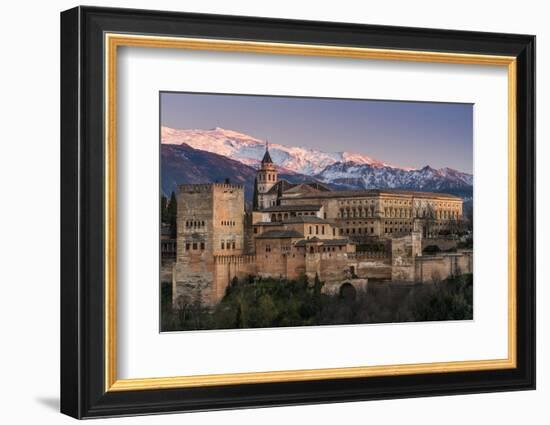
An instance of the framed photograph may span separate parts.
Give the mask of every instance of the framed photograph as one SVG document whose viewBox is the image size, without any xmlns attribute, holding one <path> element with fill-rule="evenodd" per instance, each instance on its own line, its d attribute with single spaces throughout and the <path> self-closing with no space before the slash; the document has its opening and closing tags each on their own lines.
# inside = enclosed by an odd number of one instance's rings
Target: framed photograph
<svg viewBox="0 0 550 425">
<path fill-rule="evenodd" d="M 61 412 L 79 418 L 535 389 L 535 109 L 535 36 L 86 7 L 78 7 L 61 13 L 61 161 L 62 165 Z"/>
</svg>

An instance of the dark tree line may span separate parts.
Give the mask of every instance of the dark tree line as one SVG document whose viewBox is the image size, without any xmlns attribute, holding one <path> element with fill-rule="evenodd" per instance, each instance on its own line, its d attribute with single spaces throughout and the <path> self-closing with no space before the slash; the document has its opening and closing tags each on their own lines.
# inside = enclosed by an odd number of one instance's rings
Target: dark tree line
<svg viewBox="0 0 550 425">
<path fill-rule="evenodd" d="M 174 192 L 172 192 L 169 201 L 164 194 L 161 197 L 160 207 L 161 223 L 169 226 L 170 230 L 171 237 L 175 239 L 177 232 L 177 202 L 176 197 Z"/>
<path fill-rule="evenodd" d="M 206 307 L 199 298 L 189 302 L 180 302 L 176 308 L 171 307 L 171 284 L 163 285 L 162 331 L 179 330 L 278 327 L 346 324 L 409 322 L 425 321 L 460 320 L 473 319 L 473 279 L 471 274 L 452 277 L 432 284 L 401 285 L 384 282 L 371 282 L 366 291 L 358 291 L 352 296 L 341 294 L 328 295 L 322 292 L 323 284 L 317 277 L 312 283 L 306 277 L 293 281 L 274 279 L 265 279 L 261 280 L 251 277 L 245 280 L 233 279 L 220 303 L 213 308 Z"/>
</svg>

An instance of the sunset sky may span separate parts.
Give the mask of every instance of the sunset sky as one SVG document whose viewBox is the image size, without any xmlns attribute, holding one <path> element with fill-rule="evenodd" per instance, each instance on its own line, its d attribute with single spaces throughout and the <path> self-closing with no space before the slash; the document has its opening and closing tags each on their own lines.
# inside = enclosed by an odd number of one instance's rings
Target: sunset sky
<svg viewBox="0 0 550 425">
<path fill-rule="evenodd" d="M 238 131 L 263 140 L 290 146 L 301 146 L 329 152 L 346 151 L 365 154 L 382 161 L 400 166 L 419 167 L 429 165 L 435 168 L 448 167 L 471 173 L 473 168 L 473 104 L 412 102 L 263 96 L 207 94 L 161 92 L 161 125 L 182 129 L 209 129 L 217 127 Z"/>
</svg>

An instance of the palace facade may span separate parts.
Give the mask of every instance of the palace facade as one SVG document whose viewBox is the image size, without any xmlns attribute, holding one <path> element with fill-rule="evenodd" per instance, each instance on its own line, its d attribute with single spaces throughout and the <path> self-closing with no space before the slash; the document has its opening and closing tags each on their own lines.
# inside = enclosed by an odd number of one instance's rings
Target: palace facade
<svg viewBox="0 0 550 425">
<path fill-rule="evenodd" d="M 232 279 L 248 277 L 294 279 L 304 275 L 311 279 L 317 277 L 324 282 L 324 291 L 335 293 L 347 284 L 358 290 L 365 289 L 369 278 L 409 282 L 424 282 L 472 271 L 472 252 L 461 252 L 427 257 L 422 255 L 422 239 L 452 234 L 463 224 L 463 199 L 452 195 L 399 190 L 375 190 L 335 191 L 317 182 L 295 184 L 279 179 L 276 167 L 267 149 L 258 171 L 252 211 L 246 212 L 243 185 L 225 183 L 185 184 L 179 186 L 177 223 L 176 258 L 172 271 L 173 303 L 187 302 L 199 296 L 205 304 L 219 303 Z"/>
</svg>

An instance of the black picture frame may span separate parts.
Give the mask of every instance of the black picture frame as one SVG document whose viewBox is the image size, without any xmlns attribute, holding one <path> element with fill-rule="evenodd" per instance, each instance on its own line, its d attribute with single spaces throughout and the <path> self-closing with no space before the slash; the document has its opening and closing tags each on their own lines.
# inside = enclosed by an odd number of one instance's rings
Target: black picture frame
<svg viewBox="0 0 550 425">
<path fill-rule="evenodd" d="M 305 404 L 535 389 L 535 37 L 530 35 L 489 33 L 275 19 L 88 7 L 77 7 L 61 13 L 61 413 L 80 418 Z M 517 63 L 517 367 L 512 369 L 290 382 L 113 392 L 105 392 L 104 259 L 104 156 L 104 36 L 105 32 L 111 32 L 311 44 L 441 52 L 516 56 Z"/>
</svg>

